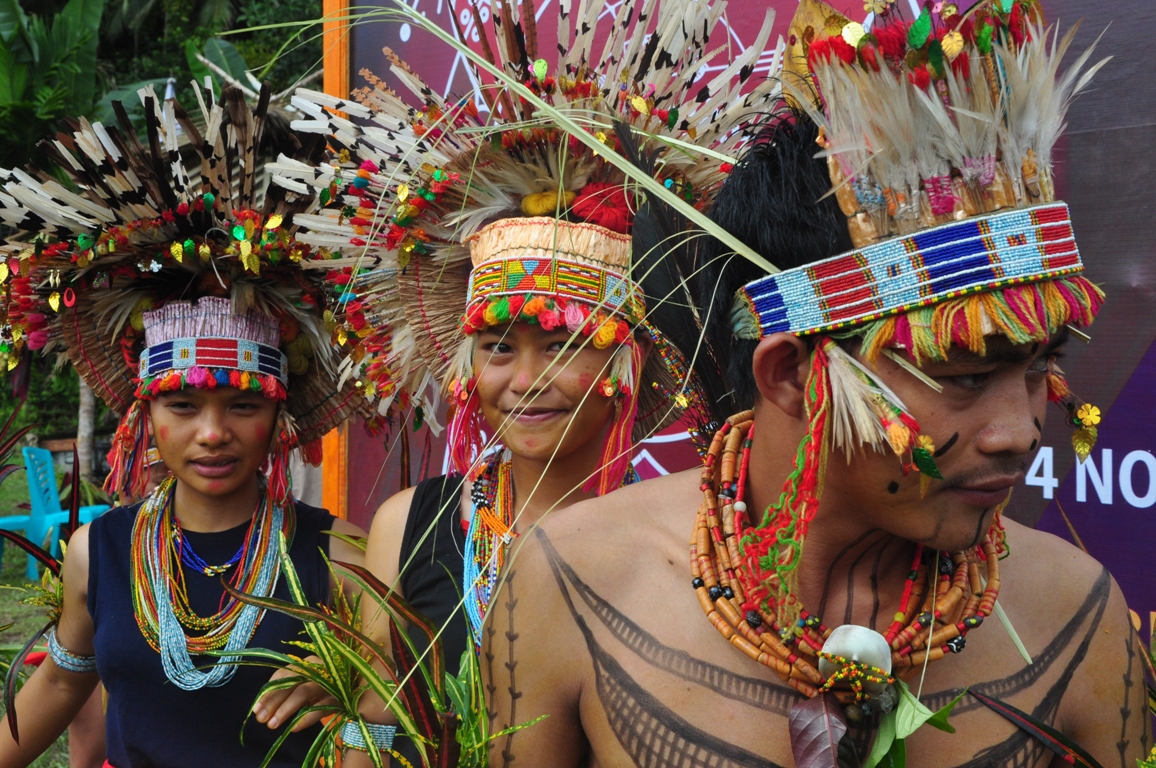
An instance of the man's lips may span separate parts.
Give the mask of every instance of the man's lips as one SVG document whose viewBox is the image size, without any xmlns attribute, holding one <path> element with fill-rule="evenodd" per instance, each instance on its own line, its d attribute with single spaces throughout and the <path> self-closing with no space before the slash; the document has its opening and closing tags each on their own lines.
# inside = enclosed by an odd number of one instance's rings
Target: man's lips
<svg viewBox="0 0 1156 768">
<path fill-rule="evenodd" d="M 953 486 L 946 489 L 957 496 L 966 503 L 975 506 L 985 508 L 996 506 L 1006 500 L 1011 489 L 1023 479 L 1023 472 L 1012 475 L 992 478 L 979 482 L 972 482 L 962 485 Z"/>
<path fill-rule="evenodd" d="M 204 477 L 215 478 L 228 476 L 236 467 L 239 462 L 238 458 L 230 456 L 218 456 L 214 457 L 202 457 L 189 461 L 193 468 L 198 474 Z"/>
</svg>

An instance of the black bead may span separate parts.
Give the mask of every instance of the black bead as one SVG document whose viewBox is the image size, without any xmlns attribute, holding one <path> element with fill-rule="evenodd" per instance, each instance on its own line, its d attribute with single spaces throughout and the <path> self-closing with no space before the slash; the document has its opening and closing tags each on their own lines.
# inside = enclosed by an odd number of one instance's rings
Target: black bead
<svg viewBox="0 0 1156 768">
<path fill-rule="evenodd" d="M 734 598 L 735 594 L 733 590 L 730 586 L 726 586 L 723 591 L 724 596 L 729 600 Z"/>
<path fill-rule="evenodd" d="M 757 629 L 763 624 L 763 620 L 757 611 L 753 610 L 748 610 L 745 615 L 745 620 L 751 628 Z"/>
<path fill-rule="evenodd" d="M 943 575 L 952 575 L 954 571 L 954 563 L 949 559 L 945 558 L 941 558 L 939 564 L 939 572 Z"/>
<path fill-rule="evenodd" d="M 948 650 L 953 653 L 958 653 L 962 651 L 966 644 L 966 638 L 961 635 L 949 640 L 945 645 Z"/>
<path fill-rule="evenodd" d="M 704 583 L 703 579 L 699 578 L 694 578 L 692 581 L 692 588 L 697 589 L 703 587 Z"/>
<path fill-rule="evenodd" d="M 709 589 L 709 596 L 712 601 L 716 601 L 722 596 L 723 592 L 718 586 L 714 586 Z"/>
</svg>

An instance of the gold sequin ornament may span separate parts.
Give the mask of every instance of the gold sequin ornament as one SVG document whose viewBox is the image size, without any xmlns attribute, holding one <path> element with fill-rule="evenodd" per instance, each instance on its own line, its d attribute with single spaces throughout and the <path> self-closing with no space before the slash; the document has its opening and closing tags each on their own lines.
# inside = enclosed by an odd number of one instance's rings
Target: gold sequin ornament
<svg viewBox="0 0 1156 768">
<path fill-rule="evenodd" d="M 6 263 L 0 262 L 0 283 L 6 282 L 9 276 L 10 272 L 8 265 Z"/>
<path fill-rule="evenodd" d="M 170 254 L 178 263 L 182 263 L 184 254 L 181 244 L 177 242 L 173 242 L 170 246 Z"/>
<path fill-rule="evenodd" d="M 965 42 L 961 33 L 953 30 L 945 35 L 941 40 L 941 44 L 944 55 L 949 62 L 953 62 L 957 58 L 964 48 Z"/>
<path fill-rule="evenodd" d="M 53 291 L 48 298 L 48 303 L 54 312 L 58 312 L 60 307 L 61 300 L 61 296 L 59 292 Z"/>
<path fill-rule="evenodd" d="M 861 39 L 866 35 L 866 31 L 862 24 L 856 22 L 852 22 L 845 25 L 842 30 L 841 35 L 846 42 L 853 47 L 857 47 Z"/>
</svg>

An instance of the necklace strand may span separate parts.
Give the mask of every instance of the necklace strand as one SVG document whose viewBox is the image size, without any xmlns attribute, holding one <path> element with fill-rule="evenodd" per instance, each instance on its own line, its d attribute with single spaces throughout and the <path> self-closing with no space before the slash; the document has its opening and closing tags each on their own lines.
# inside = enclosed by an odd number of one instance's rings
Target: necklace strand
<svg viewBox="0 0 1156 768">
<path fill-rule="evenodd" d="M 703 495 L 690 544 L 690 566 L 693 588 L 707 618 L 730 643 L 757 662 L 776 671 L 784 681 L 809 698 L 831 689 L 844 705 L 866 698 L 862 688 L 865 669 L 840 657 L 822 656 L 836 662 L 837 671 L 826 678 L 819 671 L 818 660 L 830 631 L 819 618 L 801 609 L 796 624 L 782 628 L 763 606 L 747 604 L 743 584 L 752 580 L 741 552 L 741 535 L 750 530 L 745 499 L 748 466 L 753 436 L 753 410 L 732 416 L 715 435 L 704 462 L 700 489 Z M 963 650 L 966 635 L 992 613 L 1000 588 L 999 557 L 1006 552 L 998 511 L 989 533 L 980 545 L 958 553 L 939 553 L 935 587 L 931 590 L 925 547 L 917 545 L 897 612 L 883 636 L 891 650 L 892 670 L 898 674 Z M 986 562 L 988 579 L 985 587 L 979 573 L 979 562 Z"/>
<path fill-rule="evenodd" d="M 234 674 L 238 657 L 222 657 L 206 672 L 200 672 L 191 658 L 212 651 L 242 649 L 250 642 L 263 615 L 260 609 L 228 597 L 215 615 L 204 617 L 197 615 L 189 605 L 181 552 L 182 536 L 173 514 L 176 480 L 168 477 L 140 508 L 133 526 L 131 544 L 134 616 L 145 640 L 161 655 L 165 676 L 184 691 L 224 685 Z M 291 506 L 287 511 L 275 505 L 262 484 L 259 504 L 248 529 L 239 564 L 228 581 L 238 591 L 263 597 L 272 596 L 280 573 L 277 541 L 279 533 L 284 533 L 287 544 L 291 542 L 296 522 Z"/>
</svg>

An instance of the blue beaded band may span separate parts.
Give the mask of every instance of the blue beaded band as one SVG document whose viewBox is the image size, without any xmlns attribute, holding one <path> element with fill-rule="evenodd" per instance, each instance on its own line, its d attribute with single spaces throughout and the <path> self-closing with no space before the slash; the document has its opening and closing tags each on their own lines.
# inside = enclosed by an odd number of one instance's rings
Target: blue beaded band
<svg viewBox="0 0 1156 768">
<path fill-rule="evenodd" d="M 275 377 L 287 386 L 289 374 L 287 357 L 278 348 L 245 339 L 225 338 L 178 338 L 156 344 L 143 350 L 140 357 L 140 379 L 173 371 L 180 371 L 196 366 L 208 369 L 224 369 L 263 374 Z"/>
<path fill-rule="evenodd" d="M 737 305 L 742 314 L 753 313 L 761 336 L 782 331 L 805 335 L 849 327 L 973 293 L 1056 278 L 1080 272 L 1083 268 L 1073 234 L 1067 205 L 1061 202 L 979 216 L 929 229 L 907 237 L 894 238 L 809 265 L 771 275 L 750 283 L 739 291 Z M 737 333 L 744 324 L 740 315 L 735 324 Z"/>
<path fill-rule="evenodd" d="M 377 751 L 387 751 L 392 749 L 393 743 L 397 730 L 397 726 L 366 723 L 366 725 Z M 340 734 L 345 747 L 361 751 L 368 751 L 362 732 L 357 722 L 350 721 L 344 725 Z"/>
<path fill-rule="evenodd" d="M 60 644 L 56 637 L 55 626 L 48 630 L 47 637 L 49 654 L 57 666 L 65 671 L 77 673 L 91 673 L 97 671 L 96 656 L 82 656 L 72 653 Z"/>
</svg>

